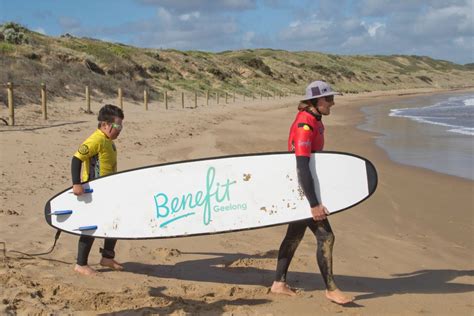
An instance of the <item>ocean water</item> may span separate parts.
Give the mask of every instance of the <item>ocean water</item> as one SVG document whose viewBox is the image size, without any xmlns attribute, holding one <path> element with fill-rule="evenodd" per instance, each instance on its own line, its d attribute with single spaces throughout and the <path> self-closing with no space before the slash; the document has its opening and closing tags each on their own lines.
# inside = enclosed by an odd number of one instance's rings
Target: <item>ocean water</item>
<svg viewBox="0 0 474 316">
<path fill-rule="evenodd" d="M 421 123 L 431 124 L 443 126 L 447 128 L 446 131 L 449 133 L 457 133 L 474 136 L 474 95 L 463 95 L 461 96 L 452 96 L 447 99 L 443 99 L 432 105 L 421 107 L 410 108 L 392 109 L 389 115 L 395 117 L 405 117 Z"/>
<path fill-rule="evenodd" d="M 384 149 L 392 160 L 400 163 L 429 169 L 438 172 L 469 179 L 474 181 L 474 93 L 464 93 L 460 94 L 440 94 L 428 96 L 419 96 L 377 105 L 365 107 L 361 110 L 366 114 L 366 122 L 360 128 L 377 133 L 376 144 Z"/>
</svg>

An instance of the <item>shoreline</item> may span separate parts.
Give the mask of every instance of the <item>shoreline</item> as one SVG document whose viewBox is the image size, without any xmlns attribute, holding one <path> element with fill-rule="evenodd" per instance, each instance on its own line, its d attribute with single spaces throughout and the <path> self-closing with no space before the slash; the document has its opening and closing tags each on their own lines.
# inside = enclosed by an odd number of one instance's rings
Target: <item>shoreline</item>
<svg viewBox="0 0 474 316">
<path fill-rule="evenodd" d="M 365 117 L 360 108 L 368 103 L 374 104 L 401 97 L 393 94 L 346 96 L 337 98 L 333 113 L 325 119 L 327 144 L 324 149 L 350 152 L 370 159 L 378 169 L 379 183 L 376 193 L 363 203 L 329 218 L 336 236 L 334 263 L 336 279 L 341 289 L 356 296 L 356 305 L 348 308 L 329 303 L 324 297 L 324 288 L 313 253 L 317 242 L 309 231 L 300 245 L 290 268 L 289 285 L 301 288 L 300 294 L 294 298 L 271 295 L 267 291 L 273 280 L 278 248 L 286 230 L 285 225 L 233 233 L 157 240 L 120 240 L 117 245 L 117 259 L 125 265 L 125 272 L 108 271 L 99 267 L 101 240 L 96 241 L 90 254 L 90 264 L 101 271 L 97 278 L 82 278 L 72 271 L 77 248 L 77 236 L 63 234 L 52 254 L 27 260 L 7 251 L 8 258 L 0 258 L 0 282 L 6 286 L 0 293 L 0 311 L 12 310 L 21 313 L 81 312 L 91 314 L 116 312 L 131 315 L 147 313 L 182 314 L 294 314 L 310 315 L 317 309 L 326 314 L 369 315 L 391 314 L 418 315 L 421 311 L 437 315 L 450 314 L 469 315 L 474 309 L 468 302 L 473 299 L 474 283 L 472 278 L 474 248 L 472 240 L 473 226 L 466 218 L 472 218 L 472 181 L 394 162 L 374 141 L 376 134 L 356 128 Z M 155 105 L 146 113 L 139 104 L 125 105 L 125 130 L 117 141 L 120 171 L 153 164 L 251 152 L 285 151 L 288 129 L 295 115 L 298 96 L 287 99 L 193 109 L 157 110 Z M 51 246 L 54 233 L 44 221 L 39 210 L 50 197 L 70 186 L 70 159 L 75 149 L 96 127 L 95 117 L 80 111 L 81 101 L 54 105 L 56 117 L 46 125 L 32 113 L 26 124 L 14 128 L 0 127 L 0 145 L 5 149 L 0 157 L 2 161 L 0 228 L 7 249 L 36 253 Z"/>
</svg>

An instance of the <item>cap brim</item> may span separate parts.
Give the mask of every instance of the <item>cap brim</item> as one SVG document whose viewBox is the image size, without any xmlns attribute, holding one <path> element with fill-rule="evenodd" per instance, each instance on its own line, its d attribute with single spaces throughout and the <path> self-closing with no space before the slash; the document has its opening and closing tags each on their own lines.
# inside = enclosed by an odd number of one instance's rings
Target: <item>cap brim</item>
<svg viewBox="0 0 474 316">
<path fill-rule="evenodd" d="M 306 97 L 300 100 L 302 101 L 306 101 L 308 100 L 315 99 L 328 96 L 335 95 L 340 95 L 342 96 L 343 94 L 339 92 L 333 91 L 332 92 L 326 93 L 318 96 Z"/>
</svg>

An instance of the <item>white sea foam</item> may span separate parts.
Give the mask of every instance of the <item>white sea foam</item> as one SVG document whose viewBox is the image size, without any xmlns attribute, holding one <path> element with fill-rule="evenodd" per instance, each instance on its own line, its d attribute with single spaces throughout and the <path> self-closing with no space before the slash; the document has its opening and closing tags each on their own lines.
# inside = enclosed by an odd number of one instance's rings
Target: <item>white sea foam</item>
<svg viewBox="0 0 474 316">
<path fill-rule="evenodd" d="M 464 100 L 464 102 L 463 102 L 465 106 L 474 106 L 474 98 L 472 98 Z"/>
<path fill-rule="evenodd" d="M 457 129 L 449 129 L 448 132 L 456 133 L 461 134 L 467 135 L 474 136 L 474 128 L 461 128 Z"/>
</svg>

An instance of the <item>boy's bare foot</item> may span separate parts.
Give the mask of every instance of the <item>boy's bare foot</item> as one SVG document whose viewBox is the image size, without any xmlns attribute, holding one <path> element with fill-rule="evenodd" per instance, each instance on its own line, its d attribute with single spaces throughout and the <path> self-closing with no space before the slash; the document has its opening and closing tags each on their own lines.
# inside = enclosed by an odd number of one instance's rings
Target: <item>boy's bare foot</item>
<svg viewBox="0 0 474 316">
<path fill-rule="evenodd" d="M 102 266 L 111 268 L 113 270 L 117 271 L 121 271 L 124 269 L 123 266 L 113 259 L 102 257 L 100 264 Z"/>
<path fill-rule="evenodd" d="M 79 273 L 83 275 L 89 276 L 93 276 L 97 274 L 97 271 L 92 268 L 91 267 L 87 265 L 83 266 L 76 264 L 74 268 L 74 271 Z"/>
<path fill-rule="evenodd" d="M 290 288 L 286 282 L 282 282 L 274 281 L 273 283 L 270 291 L 273 293 L 278 294 L 282 294 L 292 296 L 296 296 L 297 294 L 294 290 Z"/>
<path fill-rule="evenodd" d="M 346 295 L 341 291 L 339 289 L 335 289 L 337 290 L 331 291 L 326 290 L 326 297 L 333 302 L 337 304 L 341 304 L 342 305 L 347 304 L 353 301 L 354 299 L 354 297 Z"/>
</svg>

